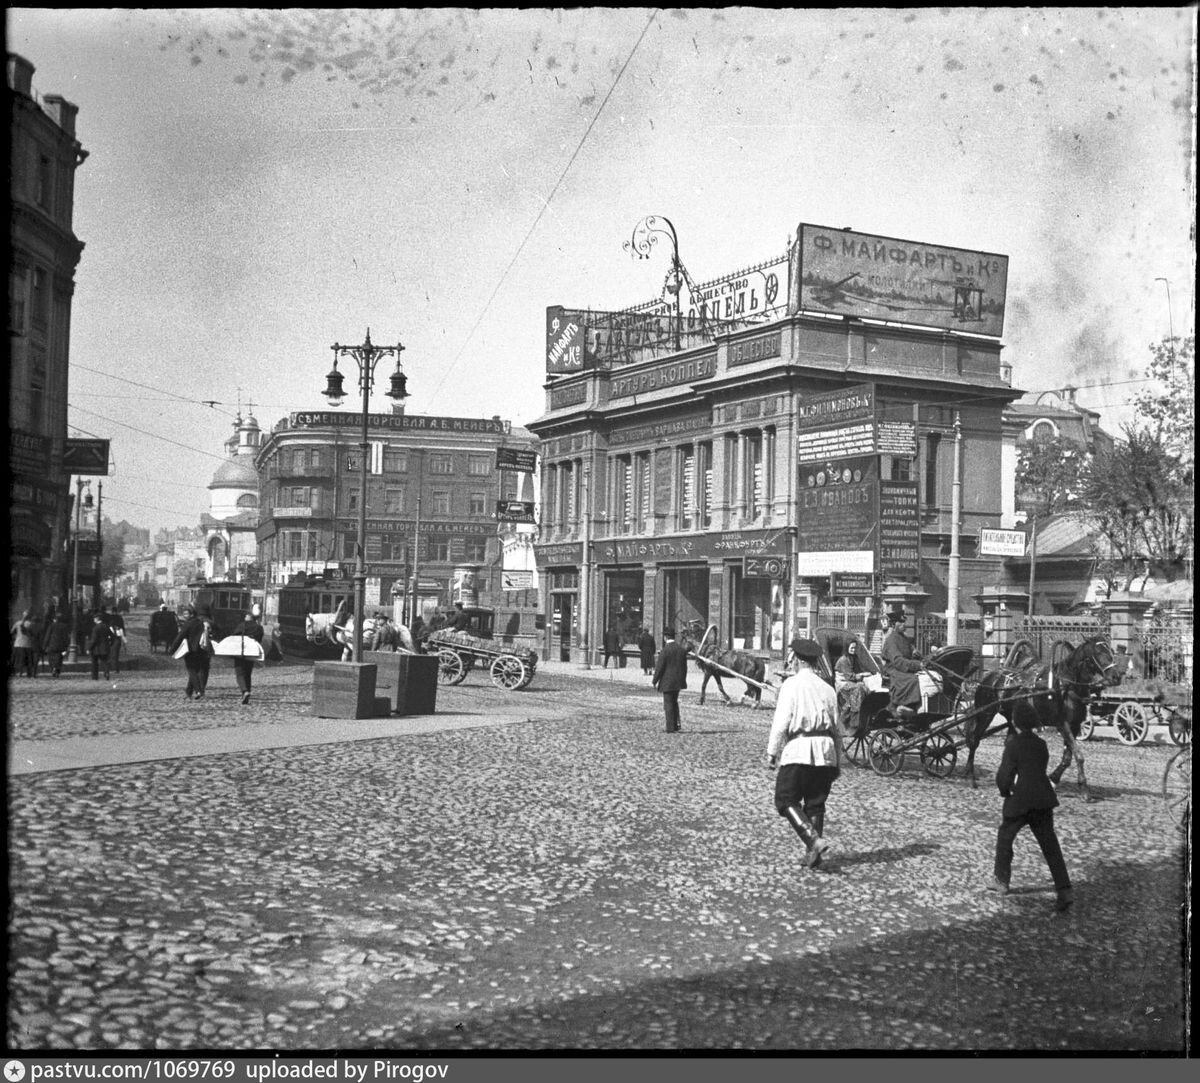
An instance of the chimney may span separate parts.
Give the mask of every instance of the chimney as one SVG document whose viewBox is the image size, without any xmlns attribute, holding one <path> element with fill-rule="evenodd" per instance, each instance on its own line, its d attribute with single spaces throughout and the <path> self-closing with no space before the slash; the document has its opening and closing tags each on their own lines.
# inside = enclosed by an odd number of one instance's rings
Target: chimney
<svg viewBox="0 0 1200 1083">
<path fill-rule="evenodd" d="M 1070 407 L 1075 407 L 1075 396 L 1077 388 L 1067 385 L 1069 386 L 1064 387 L 1062 393 L 1065 401 Z"/>
<path fill-rule="evenodd" d="M 8 67 L 8 84 L 11 91 L 32 98 L 32 77 L 35 70 L 34 65 L 24 58 L 14 53 L 7 53 Z"/>
<path fill-rule="evenodd" d="M 79 108 L 59 95 L 44 95 L 43 100 L 43 106 L 45 111 L 59 126 L 67 137 L 75 138 L 76 116 Z"/>
</svg>

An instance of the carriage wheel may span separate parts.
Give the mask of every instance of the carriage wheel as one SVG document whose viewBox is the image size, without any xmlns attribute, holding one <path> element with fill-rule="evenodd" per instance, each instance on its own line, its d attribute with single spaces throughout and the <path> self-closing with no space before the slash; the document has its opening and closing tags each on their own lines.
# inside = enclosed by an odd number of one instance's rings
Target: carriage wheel
<svg viewBox="0 0 1200 1083">
<path fill-rule="evenodd" d="M 872 768 L 878 773 L 885 776 L 895 775 L 903 765 L 904 751 L 897 749 L 903 742 L 899 733 L 893 729 L 885 729 L 875 733 L 868 746 L 868 754 Z"/>
<path fill-rule="evenodd" d="M 1190 819 L 1191 781 L 1191 748 L 1177 750 L 1168 761 L 1164 771 L 1163 784 L 1163 795 L 1167 811 L 1179 830 L 1187 832 Z"/>
<path fill-rule="evenodd" d="M 957 758 L 957 744 L 946 733 L 938 732 L 930 735 L 920 746 L 920 760 L 926 772 L 933 777 L 942 778 L 949 777 L 953 771 Z"/>
<path fill-rule="evenodd" d="M 1191 708 L 1186 706 L 1174 706 L 1166 708 L 1169 712 L 1169 730 L 1172 741 L 1177 745 L 1184 746 L 1190 742 L 1192 722 Z"/>
<path fill-rule="evenodd" d="M 437 653 L 439 667 L 438 676 L 441 683 L 451 685 L 456 685 L 462 682 L 466 675 L 467 667 L 464 663 L 462 657 L 454 650 L 447 648 L 440 648 Z"/>
<path fill-rule="evenodd" d="M 1080 739 L 1084 741 L 1090 740 L 1094 734 L 1096 723 L 1096 718 L 1090 705 L 1080 725 Z"/>
<path fill-rule="evenodd" d="M 1149 727 L 1149 721 L 1141 704 L 1133 701 L 1125 701 L 1117 707 L 1114 718 L 1118 739 L 1123 743 L 1133 746 L 1140 744 L 1147 735 Z"/>
<path fill-rule="evenodd" d="M 494 659 L 490 667 L 491 679 L 496 686 L 509 690 L 514 690 L 526 683 L 526 668 L 520 659 L 511 655 L 500 655 Z"/>
<path fill-rule="evenodd" d="M 857 767 L 864 767 L 868 765 L 869 759 L 868 751 L 869 737 L 866 732 L 857 732 L 843 740 L 843 744 L 848 760 Z"/>
</svg>

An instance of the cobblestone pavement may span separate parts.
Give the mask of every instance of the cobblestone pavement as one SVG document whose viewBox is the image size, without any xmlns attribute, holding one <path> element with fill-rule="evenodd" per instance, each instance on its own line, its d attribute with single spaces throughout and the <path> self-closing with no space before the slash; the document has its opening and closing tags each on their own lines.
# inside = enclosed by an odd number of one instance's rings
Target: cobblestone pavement
<svg viewBox="0 0 1200 1083">
<path fill-rule="evenodd" d="M 438 715 L 505 719 L 508 724 L 361 741 L 230 753 L 9 777 L 10 896 L 7 1043 L 11 1050 L 567 1049 L 1185 1051 L 1190 988 L 1183 952 L 1191 857 L 1163 810 L 1160 775 L 1171 748 L 1094 741 L 1084 746 L 1097 802 L 1082 804 L 1068 775 L 1057 820 L 1078 902 L 1058 916 L 1045 866 L 1028 832 L 1018 839 L 1011 897 L 985 895 L 1000 804 L 993 781 L 1000 739 L 980 747 L 981 784 L 926 778 L 914 761 L 893 779 L 849 768 L 834 788 L 826 830 L 835 846 L 821 871 L 803 869 L 799 842 L 774 811 L 764 753 L 770 714 L 683 699 L 684 733 L 665 734 L 659 697 L 634 673 L 600 673 L 546 665 L 525 693 L 496 691 L 481 672 L 438 692 Z M 205 702 L 186 703 L 178 669 L 135 672 L 109 684 L 78 677 L 10 683 L 10 739 L 61 739 L 198 727 L 267 727 L 308 717 L 310 671 L 289 665 L 257 671 L 254 703 L 241 707 L 230 674 L 216 670 Z"/>
</svg>

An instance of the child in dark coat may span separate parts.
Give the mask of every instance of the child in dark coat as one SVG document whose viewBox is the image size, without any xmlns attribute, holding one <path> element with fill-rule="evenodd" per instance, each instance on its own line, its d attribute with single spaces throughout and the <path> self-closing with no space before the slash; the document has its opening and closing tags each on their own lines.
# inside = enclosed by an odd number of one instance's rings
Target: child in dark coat
<svg viewBox="0 0 1200 1083">
<path fill-rule="evenodd" d="M 1053 810 L 1059 803 L 1046 771 L 1050 754 L 1046 742 L 1033 732 L 1035 721 L 1032 710 L 1022 710 L 1019 705 L 1012 718 L 1016 732 L 1007 740 L 996 777 L 997 786 L 1004 799 L 1001 824 L 997 836 L 994 865 L 994 879 L 988 889 L 1001 894 L 1008 894 L 1013 857 L 1013 843 L 1021 828 L 1028 823 L 1042 851 L 1057 890 L 1056 910 L 1065 911 L 1073 902 L 1072 886 L 1054 826 Z"/>
</svg>

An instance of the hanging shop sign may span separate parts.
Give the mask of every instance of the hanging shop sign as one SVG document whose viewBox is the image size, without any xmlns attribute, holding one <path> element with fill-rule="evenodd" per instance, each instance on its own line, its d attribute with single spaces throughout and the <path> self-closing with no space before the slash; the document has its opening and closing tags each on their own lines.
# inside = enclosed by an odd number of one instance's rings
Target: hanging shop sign
<svg viewBox="0 0 1200 1083">
<path fill-rule="evenodd" d="M 66 438 L 64 442 L 63 469 L 65 473 L 92 476 L 108 476 L 109 451 L 110 441 L 106 439 Z"/>
<path fill-rule="evenodd" d="M 984 528 L 980 532 L 979 554 L 986 556 L 1011 556 L 1020 557 L 1024 556 L 1026 549 L 1026 535 L 1020 531 L 1004 530 Z"/>
<path fill-rule="evenodd" d="M 514 591 L 530 589 L 533 585 L 533 572 L 529 570 L 501 570 L 501 591 Z"/>
<path fill-rule="evenodd" d="M 582 312 L 569 312 L 561 306 L 548 306 L 546 312 L 546 373 L 560 374 L 579 372 L 585 368 L 585 342 L 587 331 Z"/>
<path fill-rule="evenodd" d="M 496 465 L 497 470 L 509 469 L 532 474 L 536 469 L 537 459 L 537 452 L 530 450 L 523 450 L 508 448 L 498 448 L 497 452 Z"/>
<path fill-rule="evenodd" d="M 879 481 L 879 570 L 885 577 L 916 578 L 920 573 L 920 530 L 917 485 L 913 482 Z"/>
<path fill-rule="evenodd" d="M 786 557 L 743 557 L 742 577 L 749 578 L 782 579 L 785 574 L 787 563 Z"/>
<path fill-rule="evenodd" d="M 1008 256 L 919 243 L 876 235 L 800 223 L 792 255 L 791 295 L 793 311 L 805 310 L 913 324 L 999 338 L 1003 330 L 1008 264 Z"/>
<path fill-rule="evenodd" d="M 830 597 L 871 597 L 877 593 L 877 581 L 875 575 L 867 573 L 835 572 L 830 574 Z"/>
<path fill-rule="evenodd" d="M 496 519 L 506 522 L 519 523 L 534 523 L 534 503 L 522 501 L 497 501 L 495 515 Z"/>
</svg>

